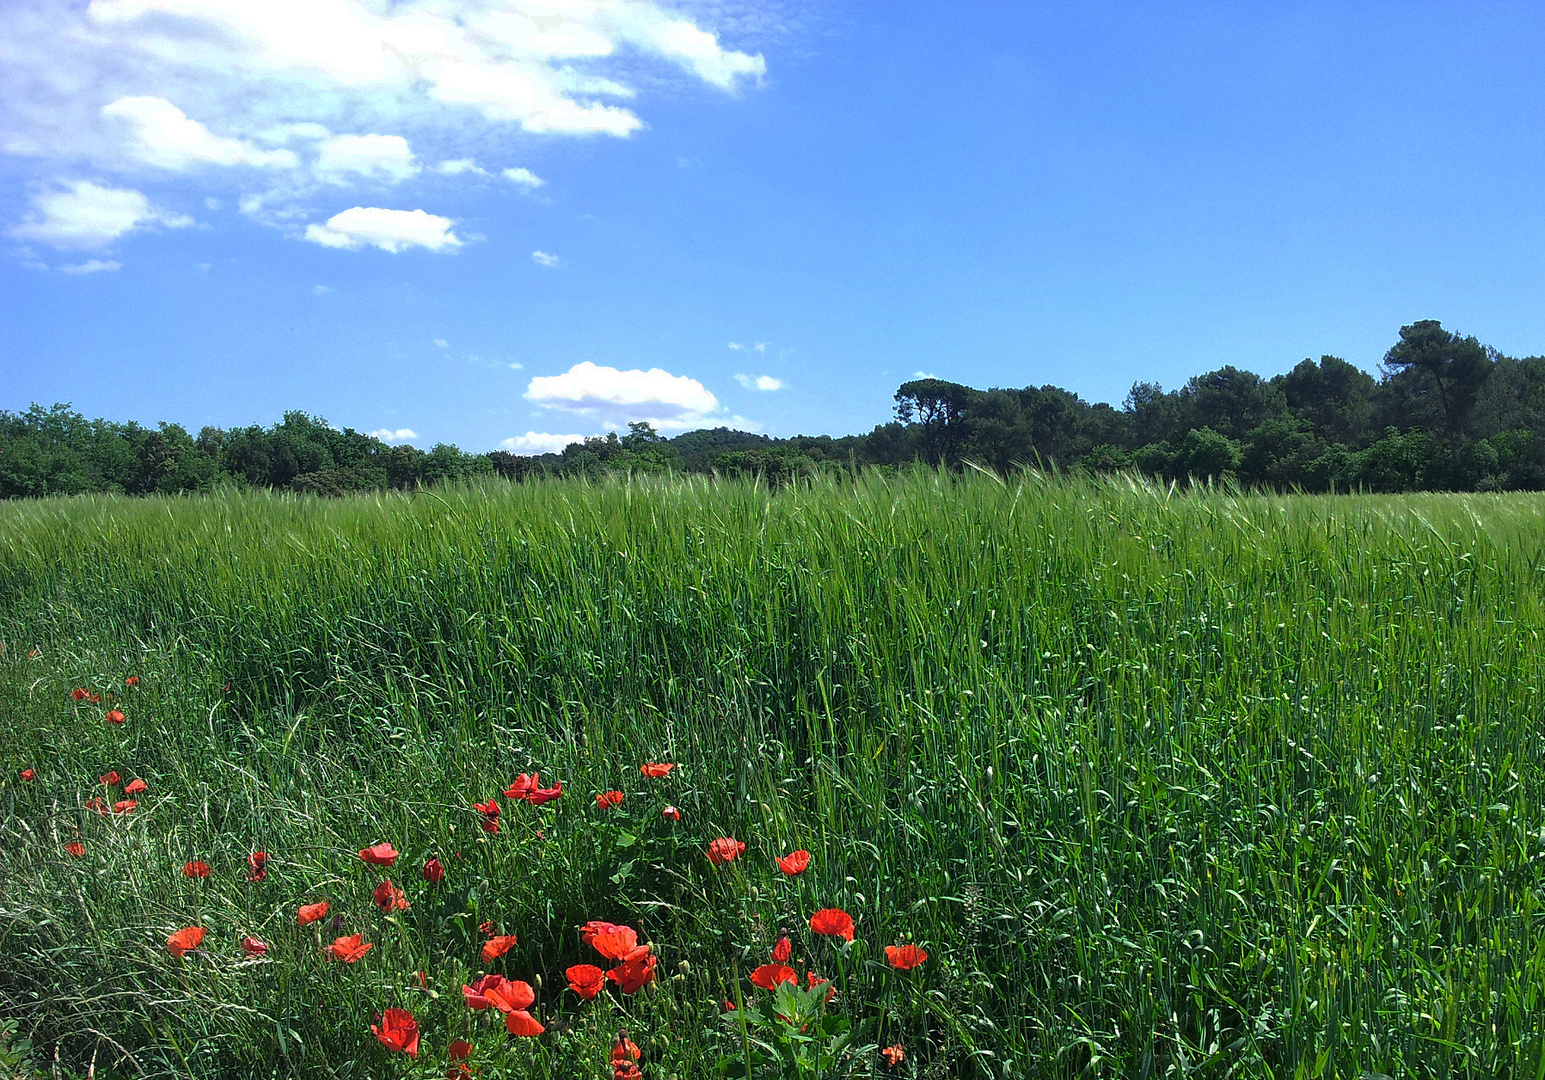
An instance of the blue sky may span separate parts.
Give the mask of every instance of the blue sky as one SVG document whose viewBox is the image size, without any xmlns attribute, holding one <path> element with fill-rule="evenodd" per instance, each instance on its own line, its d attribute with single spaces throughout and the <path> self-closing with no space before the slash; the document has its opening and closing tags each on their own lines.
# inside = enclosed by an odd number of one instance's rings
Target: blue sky
<svg viewBox="0 0 1545 1080">
<path fill-rule="evenodd" d="M 1545 9 L 1536 4 L 1066 4 L 666 3 L 661 0 L 270 0 L 98 0 L 0 11 L 0 409 L 67 400 L 90 416 L 228 426 L 274 421 L 291 408 L 413 444 L 539 450 L 645 418 L 668 432 L 727 424 L 778 434 L 859 432 L 889 418 L 895 386 L 920 371 L 980 386 L 1060 385 L 1117 404 L 1135 379 L 1175 384 L 1227 362 L 1269 375 L 1326 352 L 1373 369 L 1403 323 L 1432 317 L 1513 355 L 1545 354 Z"/>
</svg>

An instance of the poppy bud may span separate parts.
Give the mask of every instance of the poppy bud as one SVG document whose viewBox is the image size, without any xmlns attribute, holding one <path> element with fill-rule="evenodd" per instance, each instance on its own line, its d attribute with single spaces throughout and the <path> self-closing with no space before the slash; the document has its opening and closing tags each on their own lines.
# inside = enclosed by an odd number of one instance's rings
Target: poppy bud
<svg viewBox="0 0 1545 1080">
<path fill-rule="evenodd" d="M 684 959 L 678 963 L 678 971 L 683 975 L 689 975 L 691 971 L 690 963 Z"/>
<path fill-rule="evenodd" d="M 681 812 L 674 806 L 667 805 L 662 811 L 662 818 L 673 822 L 681 820 Z"/>
<path fill-rule="evenodd" d="M 543 984 L 542 975 L 538 973 L 533 976 L 533 981 L 537 989 L 541 988 Z"/>
<path fill-rule="evenodd" d="M 986 778 L 989 782 L 993 780 L 994 774 L 992 766 L 988 766 L 986 770 Z"/>
</svg>

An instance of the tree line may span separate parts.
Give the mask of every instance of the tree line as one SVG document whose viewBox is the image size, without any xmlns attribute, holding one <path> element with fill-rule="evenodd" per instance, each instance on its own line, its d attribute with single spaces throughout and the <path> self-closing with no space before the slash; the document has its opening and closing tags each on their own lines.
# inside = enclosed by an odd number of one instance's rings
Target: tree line
<svg viewBox="0 0 1545 1080">
<path fill-rule="evenodd" d="M 1334 355 L 1305 361 L 1270 379 L 1229 365 L 1194 377 L 1173 391 L 1147 381 L 1134 384 L 1120 408 L 1091 402 L 1057 386 L 979 389 L 933 377 L 904 382 L 895 393 L 895 418 L 863 435 L 778 438 L 716 427 L 664 438 L 646 423 L 569 445 L 561 452 L 528 457 L 501 451 L 474 455 L 442 443 L 427 451 L 390 444 L 299 411 L 287 413 L 279 424 L 225 430 L 206 426 L 195 437 L 175 423 L 155 427 L 88 419 L 64 405 L 0 413 L 0 498 L 106 491 L 134 494 L 173 493 L 240 485 L 328 495 L 419 486 L 492 475 L 522 482 L 551 476 L 597 476 L 612 472 L 683 472 L 756 475 L 775 485 L 826 472 L 916 464 L 960 470 L 968 465 L 1005 472 L 1021 466 L 1098 471 L 1132 469 L 1170 481 L 1230 478 L 1246 486 L 1305 491 L 1545 490 L 1545 356 L 1515 359 L 1426 319 L 1403 327 L 1375 377 Z"/>
</svg>

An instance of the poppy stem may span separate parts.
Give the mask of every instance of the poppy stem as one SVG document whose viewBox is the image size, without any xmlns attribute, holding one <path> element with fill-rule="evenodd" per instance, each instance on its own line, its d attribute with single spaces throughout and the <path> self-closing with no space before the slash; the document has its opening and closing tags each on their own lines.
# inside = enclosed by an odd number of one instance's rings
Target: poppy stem
<svg viewBox="0 0 1545 1080">
<path fill-rule="evenodd" d="M 732 970 L 736 1008 L 742 1040 L 743 1056 L 746 1080 L 753 1080 L 751 1068 L 751 1054 L 748 1027 L 741 984 L 738 955 L 732 958 Z"/>
</svg>

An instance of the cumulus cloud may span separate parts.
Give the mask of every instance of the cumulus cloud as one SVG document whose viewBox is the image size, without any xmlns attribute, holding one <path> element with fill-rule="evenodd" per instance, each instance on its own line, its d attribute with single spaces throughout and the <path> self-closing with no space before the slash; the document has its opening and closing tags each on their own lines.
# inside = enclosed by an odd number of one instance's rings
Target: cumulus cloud
<svg viewBox="0 0 1545 1080">
<path fill-rule="evenodd" d="M 503 169 L 501 176 L 510 181 L 529 190 L 533 190 L 545 185 L 545 181 L 528 169 L 521 167 Z"/>
<path fill-rule="evenodd" d="M 298 157 L 288 149 L 264 150 L 242 139 L 217 137 L 198 121 L 190 118 L 165 98 L 148 96 L 121 97 L 102 108 L 103 115 L 123 121 L 128 129 L 129 151 L 141 161 L 169 170 L 179 170 L 195 164 L 292 169 L 300 164 Z"/>
<path fill-rule="evenodd" d="M 752 376 L 747 374 L 735 374 L 735 378 L 742 387 L 762 391 L 777 391 L 784 386 L 782 381 L 769 375 Z"/>
<path fill-rule="evenodd" d="M 646 420 L 659 429 L 680 430 L 709 422 L 720 409 L 719 401 L 698 381 L 686 376 L 676 376 L 660 368 L 623 370 L 584 361 L 560 375 L 533 377 L 524 397 L 543 408 L 557 409 L 598 419 L 617 427 L 634 420 Z"/>
<path fill-rule="evenodd" d="M 583 442 L 585 436 L 577 434 L 568 435 L 532 432 L 505 439 L 500 444 L 502 448 L 518 454 L 531 455 L 560 452 L 571 443 Z"/>
<path fill-rule="evenodd" d="M 396 254 L 411 247 L 421 247 L 438 252 L 454 251 L 462 246 L 463 241 L 450 231 L 454 221 L 420 210 L 407 211 L 357 206 L 334 215 L 325 225 L 309 224 L 303 234 L 306 240 L 328 247 L 351 249 L 372 246 Z"/>
<path fill-rule="evenodd" d="M 419 438 L 418 434 L 412 430 L 407 428 L 393 430 L 388 428 L 383 428 L 368 432 L 369 435 L 384 442 L 405 441 Z"/>
<path fill-rule="evenodd" d="M 556 267 L 561 261 L 558 256 L 537 250 L 532 252 L 532 260 L 543 267 Z"/>
<path fill-rule="evenodd" d="M 332 136 L 320 144 L 313 169 L 317 178 L 330 184 L 343 185 L 362 179 L 392 183 L 410 179 L 420 170 L 407 140 L 401 136 L 376 134 Z"/>
<path fill-rule="evenodd" d="M 192 217 L 156 208 L 144 194 L 134 189 L 111 188 L 86 181 L 79 181 L 33 193 L 31 211 L 25 220 L 10 231 L 18 239 L 39 241 L 63 250 L 87 250 L 105 247 L 134 229 L 156 225 L 172 228 L 184 228 L 194 224 Z"/>
<path fill-rule="evenodd" d="M 118 261 L 91 259 L 79 264 L 61 266 L 60 271 L 66 274 L 80 275 L 119 270 L 122 266 Z"/>
</svg>

